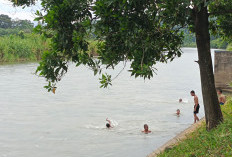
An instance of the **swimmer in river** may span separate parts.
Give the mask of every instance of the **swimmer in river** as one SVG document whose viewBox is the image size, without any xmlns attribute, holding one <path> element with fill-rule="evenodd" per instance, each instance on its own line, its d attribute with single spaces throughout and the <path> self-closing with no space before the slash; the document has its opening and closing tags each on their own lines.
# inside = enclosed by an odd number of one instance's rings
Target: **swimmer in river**
<svg viewBox="0 0 232 157">
<path fill-rule="evenodd" d="M 142 132 L 146 134 L 151 133 L 151 130 L 150 132 L 149 128 L 147 124 L 144 124 L 144 130 Z"/>
<path fill-rule="evenodd" d="M 193 95 L 194 99 L 194 113 L 193 111 L 194 115 L 194 122 L 195 124 L 198 120 L 199 122 L 199 119 L 197 115 L 199 113 L 199 109 L 200 107 L 198 98 L 196 94 L 195 95 L 195 91 L 192 90 L 190 93 L 192 97 Z"/>
<path fill-rule="evenodd" d="M 226 103 L 226 99 L 225 95 L 222 94 L 222 90 L 220 89 L 216 92 L 218 92 L 218 96 L 219 102 L 220 105 L 224 105 Z"/>
<path fill-rule="evenodd" d="M 179 102 L 179 103 L 183 103 L 181 102 L 183 101 L 180 97 Z"/>
<path fill-rule="evenodd" d="M 177 109 L 176 111 L 176 115 L 179 116 L 180 116 L 180 109 Z"/>
<path fill-rule="evenodd" d="M 109 123 L 106 123 L 106 127 L 109 128 L 113 128 L 113 127 L 110 120 L 108 118 L 105 120 Z"/>
</svg>

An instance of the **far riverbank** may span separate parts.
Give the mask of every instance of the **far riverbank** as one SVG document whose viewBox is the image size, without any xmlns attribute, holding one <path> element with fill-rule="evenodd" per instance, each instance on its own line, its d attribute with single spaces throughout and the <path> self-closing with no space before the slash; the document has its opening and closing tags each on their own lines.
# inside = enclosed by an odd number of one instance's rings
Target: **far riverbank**
<svg viewBox="0 0 232 157">
<path fill-rule="evenodd" d="M 38 34 L 35 34 L 23 33 L 21 34 L 5 36 L 0 36 L 0 63 L 12 62 L 13 63 L 29 61 L 39 61 L 41 58 L 44 51 L 49 50 L 50 40 L 49 38 L 46 38 Z M 93 39 L 88 39 L 89 45 L 89 52 L 88 50 L 89 55 L 93 56 L 97 56 L 98 54 L 97 53 L 98 49 L 97 47 L 98 41 L 97 41 Z M 192 44 L 188 44 L 184 43 L 183 48 L 196 48 L 196 45 Z M 228 45 L 226 49 L 232 49 L 232 45 Z M 221 48 L 217 45 L 212 45 L 213 48 Z"/>
</svg>

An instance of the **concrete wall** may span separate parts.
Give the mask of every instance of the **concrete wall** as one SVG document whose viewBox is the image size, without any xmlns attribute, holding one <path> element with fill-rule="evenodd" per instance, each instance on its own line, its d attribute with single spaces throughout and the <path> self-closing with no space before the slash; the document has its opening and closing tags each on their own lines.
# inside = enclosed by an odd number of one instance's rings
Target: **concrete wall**
<svg viewBox="0 0 232 157">
<path fill-rule="evenodd" d="M 214 70 L 215 80 L 216 88 L 220 88 L 224 91 L 232 92 L 232 87 L 229 86 L 229 85 L 232 81 L 232 52 L 228 51 L 215 51 L 215 59 Z"/>
</svg>

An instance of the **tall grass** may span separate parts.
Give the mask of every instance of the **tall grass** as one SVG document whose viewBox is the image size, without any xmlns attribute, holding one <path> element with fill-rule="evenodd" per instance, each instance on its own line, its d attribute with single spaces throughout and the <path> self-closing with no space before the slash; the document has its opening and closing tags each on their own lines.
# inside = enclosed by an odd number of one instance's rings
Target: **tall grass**
<svg viewBox="0 0 232 157">
<path fill-rule="evenodd" d="M 232 51 L 232 43 L 230 43 L 227 47 L 228 52 L 229 51 Z"/>
<path fill-rule="evenodd" d="M 88 51 L 89 55 L 94 56 L 98 56 L 97 52 L 98 48 L 97 47 L 98 41 L 96 40 L 90 39 L 88 40 L 89 44 Z"/>
<path fill-rule="evenodd" d="M 17 35 L 4 36 L 0 37 L 0 62 L 7 62 L 26 61 L 32 61 L 39 60 L 41 57 L 43 51 L 49 48 L 49 40 L 42 38 L 40 35 L 36 34 L 27 34 L 21 33 Z"/>
<path fill-rule="evenodd" d="M 202 125 L 202 127 L 189 136 L 188 139 L 184 140 L 185 141 L 180 142 L 180 144 L 172 148 L 167 150 L 158 156 L 161 157 L 232 157 L 232 98 L 229 98 L 226 104 L 222 106 L 221 106 L 224 118 L 224 122 L 222 123 L 216 128 L 208 132 L 205 128 L 205 124 Z"/>
</svg>

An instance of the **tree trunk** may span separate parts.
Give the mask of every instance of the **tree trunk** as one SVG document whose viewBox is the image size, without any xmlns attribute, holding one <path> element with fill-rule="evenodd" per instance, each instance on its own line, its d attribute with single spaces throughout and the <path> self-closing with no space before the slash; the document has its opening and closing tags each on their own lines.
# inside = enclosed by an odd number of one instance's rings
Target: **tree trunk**
<svg viewBox="0 0 232 157">
<path fill-rule="evenodd" d="M 215 127 L 221 122 L 223 121 L 223 118 L 218 99 L 215 86 L 213 70 L 211 54 L 210 49 L 210 37 L 209 30 L 208 11 L 206 6 L 205 8 L 203 3 L 200 10 L 202 11 L 198 11 L 198 8 L 195 8 L 195 24 L 196 40 L 198 52 L 199 63 L 201 79 L 201 83 L 203 99 L 204 106 L 205 112 L 206 126 L 207 130 L 210 130 Z"/>
</svg>

